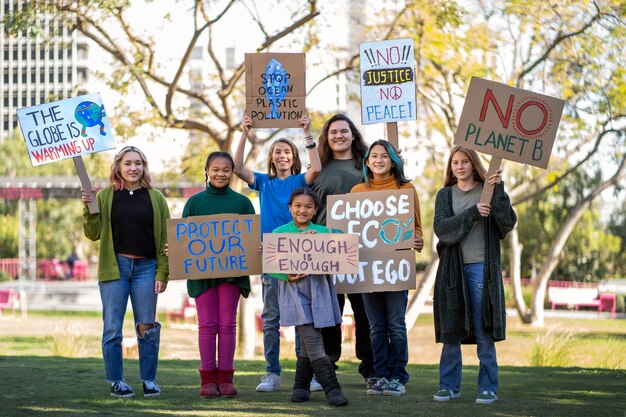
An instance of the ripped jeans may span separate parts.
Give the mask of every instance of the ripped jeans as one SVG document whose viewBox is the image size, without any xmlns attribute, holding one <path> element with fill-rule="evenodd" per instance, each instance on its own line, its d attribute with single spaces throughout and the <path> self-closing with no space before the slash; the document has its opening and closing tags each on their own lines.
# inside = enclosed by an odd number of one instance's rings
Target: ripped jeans
<svg viewBox="0 0 626 417">
<path fill-rule="evenodd" d="M 154 292 L 156 269 L 156 260 L 152 258 L 134 259 L 119 255 L 116 256 L 121 276 L 118 280 L 99 282 L 99 286 L 103 309 L 103 328 L 102 347 L 105 371 L 107 381 L 112 383 L 124 380 L 122 353 L 122 329 L 128 301 L 130 297 L 134 318 L 135 332 L 138 342 L 140 377 L 142 381 L 154 381 L 156 377 L 160 339 L 161 324 L 155 321 L 157 300 L 157 296 Z M 142 336 L 137 333 L 137 325 L 141 324 L 154 324 L 153 328 L 146 330 Z"/>
</svg>

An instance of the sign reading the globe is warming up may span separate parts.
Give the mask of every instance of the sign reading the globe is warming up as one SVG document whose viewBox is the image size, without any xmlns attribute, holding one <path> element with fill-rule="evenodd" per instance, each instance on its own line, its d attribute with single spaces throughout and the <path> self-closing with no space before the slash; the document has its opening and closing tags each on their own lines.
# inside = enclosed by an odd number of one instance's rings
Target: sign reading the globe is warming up
<svg viewBox="0 0 626 417">
<path fill-rule="evenodd" d="M 366 42 L 360 44 L 360 58 L 362 113 L 362 124 L 387 123 L 416 119 L 416 100 L 414 66 L 414 43 L 412 39 L 397 39 L 384 41 Z"/>
<path fill-rule="evenodd" d="M 21 129 L 26 142 L 29 155 L 32 165 L 36 166 L 52 162 L 115 148 L 115 141 L 101 97 L 96 93 L 20 109 L 16 110 Z"/>
<path fill-rule="evenodd" d="M 500 158 L 527 164 L 546 169 L 551 154 L 565 102 L 564 100 L 480 78 L 472 77 L 467 94 L 455 137 L 454 144 L 470 148 Z"/>
</svg>

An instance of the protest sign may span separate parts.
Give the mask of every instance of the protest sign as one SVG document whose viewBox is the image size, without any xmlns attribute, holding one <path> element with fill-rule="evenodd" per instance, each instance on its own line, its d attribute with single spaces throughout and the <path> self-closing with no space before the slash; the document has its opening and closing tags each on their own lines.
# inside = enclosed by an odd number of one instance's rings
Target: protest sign
<svg viewBox="0 0 626 417">
<path fill-rule="evenodd" d="M 416 288 L 415 258 L 415 252 L 412 250 L 396 250 L 398 251 L 376 252 L 372 252 L 364 251 L 360 253 L 359 266 L 359 272 L 356 274 L 337 274 L 333 275 L 333 280 L 338 294 L 409 290 Z"/>
<path fill-rule="evenodd" d="M 115 141 L 101 97 L 97 93 L 39 105 L 16 110 L 21 129 L 25 140 L 32 166 L 35 166 L 115 148 Z"/>
<path fill-rule="evenodd" d="M 415 252 L 409 249 L 414 247 L 414 233 L 415 227 L 414 210 L 414 190 L 407 189 L 403 190 L 390 190 L 327 196 L 327 227 L 347 233 L 356 233 L 359 237 L 359 273 L 355 275 L 337 276 L 333 278 L 339 285 L 337 291 L 355 293 L 363 292 L 394 291 L 411 288 L 415 288 Z"/>
<path fill-rule="evenodd" d="M 355 233 L 359 235 L 360 251 L 385 251 L 412 248 L 414 244 L 414 191 L 409 189 L 403 190 L 388 190 L 363 193 L 355 193 L 336 195 L 328 195 L 327 200 L 327 228 L 336 229 L 346 233 Z"/>
<path fill-rule="evenodd" d="M 484 79 L 472 77 L 453 144 L 462 146 L 503 159 L 510 160 L 543 168 L 547 167 L 565 102 L 563 100 Z"/>
<path fill-rule="evenodd" d="M 362 108 L 362 124 L 387 123 L 408 120 L 414 120 L 416 116 L 416 103 L 414 65 L 414 44 L 413 39 L 401 39 L 360 43 L 360 77 Z"/>
<path fill-rule="evenodd" d="M 357 273 L 359 260 L 358 236 L 350 234 L 328 233 L 313 234 L 301 233 L 265 233 L 263 237 L 263 273 L 300 274 L 316 274 Z"/>
<path fill-rule="evenodd" d="M 257 274 L 261 274 L 261 257 L 259 249 L 261 243 L 260 234 L 260 215 L 221 214 L 206 216 L 194 216 L 181 219 L 168 219 L 167 226 L 170 279 L 203 279 L 233 277 Z"/>
<path fill-rule="evenodd" d="M 253 128 L 281 128 L 298 127 L 298 119 L 306 114 L 306 62 L 304 53 L 246 53 L 245 59 L 246 113 L 253 119 Z"/>
</svg>

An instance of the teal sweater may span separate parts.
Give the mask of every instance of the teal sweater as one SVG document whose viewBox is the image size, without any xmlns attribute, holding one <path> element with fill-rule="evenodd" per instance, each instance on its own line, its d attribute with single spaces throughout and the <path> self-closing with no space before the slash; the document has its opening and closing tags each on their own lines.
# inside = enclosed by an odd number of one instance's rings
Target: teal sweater
<svg viewBox="0 0 626 417">
<path fill-rule="evenodd" d="M 101 213 L 90 214 L 88 208 L 83 209 L 83 228 L 85 236 L 93 241 L 100 240 L 100 244 L 98 268 L 98 281 L 109 281 L 119 279 L 120 275 L 113 243 L 111 220 L 111 213 L 114 191 L 113 185 L 101 190 L 97 195 L 97 203 Z M 148 190 L 154 213 L 154 238 L 156 254 L 156 281 L 168 282 L 169 269 L 167 257 L 162 253 L 167 242 L 167 235 L 166 220 L 170 218 L 169 209 L 164 196 L 157 189 Z"/>
<path fill-rule="evenodd" d="M 205 190 L 190 197 L 184 207 L 182 217 L 223 214 L 255 214 L 254 207 L 247 197 L 234 191 L 228 187 L 220 188 L 216 188 L 209 184 Z M 232 283 L 240 288 L 242 296 L 247 298 L 251 289 L 249 276 L 242 276 L 240 277 L 194 280 L 187 280 L 187 287 L 189 296 L 195 298 L 208 289 L 216 286 L 224 282 Z"/>
</svg>

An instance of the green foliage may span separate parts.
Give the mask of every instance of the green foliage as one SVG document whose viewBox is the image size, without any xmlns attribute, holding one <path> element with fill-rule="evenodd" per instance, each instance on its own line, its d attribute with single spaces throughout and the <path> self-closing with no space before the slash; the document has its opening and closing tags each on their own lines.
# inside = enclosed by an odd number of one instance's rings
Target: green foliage
<svg viewBox="0 0 626 417">
<path fill-rule="evenodd" d="M 516 308 L 515 301 L 515 297 L 512 285 L 510 284 L 505 284 L 504 288 L 505 294 L 505 304 L 507 308 Z M 528 285 L 522 287 L 522 296 L 524 300 L 526 306 L 530 306 L 532 299 L 532 286 Z"/>
<path fill-rule="evenodd" d="M 0 271 L 0 282 L 5 282 L 10 281 L 12 280 L 11 276 L 7 273 L 3 271 Z"/>
<path fill-rule="evenodd" d="M 16 256 L 18 248 L 18 221 L 15 215 L 0 214 L 0 258 L 11 258 Z"/>
<path fill-rule="evenodd" d="M 626 311 L 626 294 L 616 294 L 616 312 L 619 313 L 625 313 Z"/>
</svg>

